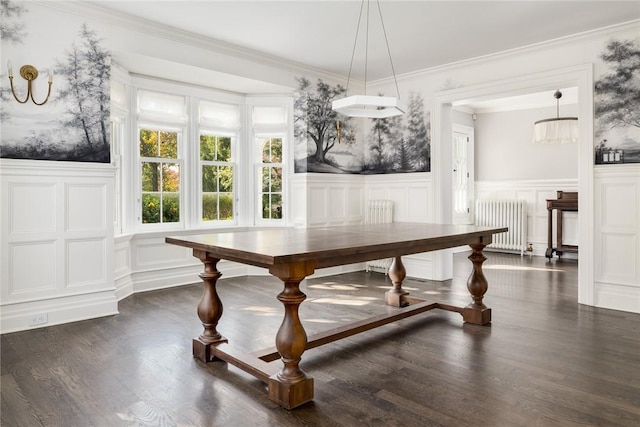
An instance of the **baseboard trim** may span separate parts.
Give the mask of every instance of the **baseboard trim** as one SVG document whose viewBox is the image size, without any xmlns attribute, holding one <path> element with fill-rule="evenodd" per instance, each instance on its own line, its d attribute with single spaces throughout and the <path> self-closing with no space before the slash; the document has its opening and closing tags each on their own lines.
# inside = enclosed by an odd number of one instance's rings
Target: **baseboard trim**
<svg viewBox="0 0 640 427">
<path fill-rule="evenodd" d="M 35 301 L 6 305 L 2 307 L 0 333 L 3 334 L 52 326 L 113 315 L 118 314 L 117 301 L 113 290 L 100 292 Z M 34 316 L 46 314 L 47 321 L 41 324 L 30 326 L 29 322 Z"/>
</svg>

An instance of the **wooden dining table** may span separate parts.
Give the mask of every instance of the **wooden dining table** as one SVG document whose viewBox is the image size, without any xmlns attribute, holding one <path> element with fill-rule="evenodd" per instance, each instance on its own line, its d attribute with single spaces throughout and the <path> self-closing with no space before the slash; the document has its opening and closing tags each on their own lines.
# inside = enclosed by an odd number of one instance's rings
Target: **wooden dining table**
<svg viewBox="0 0 640 427">
<path fill-rule="evenodd" d="M 482 301 L 489 286 L 482 270 L 482 264 L 486 259 L 482 251 L 492 241 L 492 234 L 506 232 L 507 228 L 483 227 L 464 225 L 415 223 L 390 223 L 383 224 L 352 225 L 321 228 L 287 228 L 221 232 L 165 238 L 167 243 L 192 248 L 194 256 L 204 264 L 204 271 L 199 275 L 203 282 L 203 293 L 196 310 L 203 326 L 203 332 L 193 340 L 193 356 L 206 363 L 218 359 L 236 366 L 267 384 L 269 398 L 285 408 L 292 409 L 312 400 L 314 391 L 313 379 L 299 366 L 304 351 L 436 308 L 460 313 L 464 322 L 487 326 L 491 320 L 491 310 Z M 299 306 L 307 297 L 300 289 L 300 283 L 318 269 L 364 262 L 386 258 L 394 258 L 388 273 L 392 284 L 385 294 L 385 304 L 395 307 L 392 311 L 316 334 L 308 337 L 299 315 Z M 283 282 L 283 290 L 276 297 L 284 306 L 283 321 L 275 336 L 275 347 L 248 353 L 235 349 L 216 328 L 224 310 L 223 304 L 216 290 L 216 284 L 221 275 L 216 266 L 221 259 L 264 268 Z M 471 299 L 470 303 L 463 307 L 412 297 L 402 286 L 406 273 L 401 256 L 452 248 L 464 245 L 471 246 L 471 271 L 467 284 Z M 280 359 L 282 364 L 272 363 Z"/>
</svg>

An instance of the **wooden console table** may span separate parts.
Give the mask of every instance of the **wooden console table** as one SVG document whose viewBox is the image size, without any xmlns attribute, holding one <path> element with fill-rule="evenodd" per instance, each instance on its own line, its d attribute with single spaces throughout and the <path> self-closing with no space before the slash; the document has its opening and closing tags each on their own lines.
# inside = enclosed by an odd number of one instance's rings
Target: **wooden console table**
<svg viewBox="0 0 640 427">
<path fill-rule="evenodd" d="M 554 250 L 560 259 L 564 252 L 578 252 L 578 246 L 574 245 L 565 245 L 562 240 L 563 228 L 563 212 L 566 211 L 578 212 L 578 192 L 571 192 L 557 191 L 557 199 L 547 199 L 548 221 L 548 246 L 544 255 L 550 260 L 552 258 Z M 553 217 L 552 213 L 554 209 L 557 210 L 557 226 L 556 233 L 557 247 L 553 248 L 552 230 L 553 226 Z"/>
<path fill-rule="evenodd" d="M 220 359 L 248 372 L 268 385 L 269 398 L 289 410 L 313 400 L 313 380 L 299 367 L 303 351 L 433 309 L 441 309 L 460 313 L 464 321 L 479 325 L 488 325 L 491 320 L 491 309 L 484 305 L 483 297 L 489 287 L 482 270 L 482 264 L 486 259 L 481 251 L 492 242 L 492 234 L 506 232 L 507 228 L 478 227 L 474 226 L 408 223 L 392 223 L 305 229 L 277 229 L 167 237 L 165 242 L 193 249 L 193 255 L 204 263 L 204 271 L 200 276 L 204 283 L 203 294 L 196 310 L 205 330 L 198 338 L 193 339 L 193 356 L 204 362 Z M 317 269 L 386 258 L 395 258 L 388 273 L 393 285 L 385 294 L 385 302 L 397 310 L 307 337 L 298 313 L 300 304 L 307 298 L 300 290 L 299 283 Z M 248 354 L 233 348 L 216 329 L 224 308 L 216 290 L 216 284 L 221 275 L 216 266 L 221 259 L 267 268 L 270 273 L 284 281 L 284 290 L 276 297 L 284 305 L 284 319 L 275 337 L 275 347 Z M 473 250 L 471 255 L 472 269 L 467 285 L 472 300 L 465 308 L 413 298 L 401 287 L 406 275 L 400 256 L 455 247 L 468 244 Z M 270 363 L 279 359 L 283 362 L 280 368 Z"/>
</svg>

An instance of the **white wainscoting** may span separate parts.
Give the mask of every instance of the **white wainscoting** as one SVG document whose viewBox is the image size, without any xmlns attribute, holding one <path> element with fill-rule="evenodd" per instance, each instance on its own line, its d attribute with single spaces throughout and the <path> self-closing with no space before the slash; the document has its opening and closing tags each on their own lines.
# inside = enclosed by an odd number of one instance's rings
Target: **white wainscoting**
<svg viewBox="0 0 640 427">
<path fill-rule="evenodd" d="M 594 178 L 595 210 L 594 216 L 595 226 L 595 277 L 594 302 L 596 306 L 640 313 L 640 164 L 631 165 L 605 165 L 596 167 Z"/>
<path fill-rule="evenodd" d="M 394 204 L 393 222 L 415 222 L 424 223 L 433 222 L 433 210 L 430 202 L 433 197 L 433 190 L 431 173 L 411 173 L 409 174 L 372 175 L 365 176 L 365 207 L 369 200 L 392 200 Z M 421 279 L 440 280 L 446 280 L 450 277 L 440 277 L 438 270 L 434 268 L 434 253 L 424 253 L 401 257 L 408 276 Z"/>
<path fill-rule="evenodd" d="M 364 209 L 369 200 L 380 199 L 392 200 L 394 204 L 394 222 L 433 222 L 433 209 L 430 202 L 433 196 L 431 173 L 411 173 L 406 174 L 370 175 L 295 174 L 290 185 L 292 192 L 292 212 L 293 224 L 298 227 L 320 227 L 363 223 L 365 219 Z M 433 262 L 433 254 L 417 254 L 402 258 L 409 277 L 439 280 L 447 279 L 434 275 Z M 364 263 L 325 269 L 317 272 L 314 277 L 364 269 Z"/>
<path fill-rule="evenodd" d="M 2 159 L 0 163 L 1 191 L 1 227 L 2 235 L 0 261 L 2 266 L 1 281 L 1 332 L 4 333 L 109 315 L 117 313 L 117 304 L 114 283 L 114 243 L 112 219 L 114 170 L 111 165 Z M 33 325 L 34 317 L 38 317 L 42 320 Z"/>
<path fill-rule="evenodd" d="M 558 191 L 578 192 L 578 183 L 577 179 L 554 180 L 525 180 L 503 181 L 476 181 L 475 186 L 476 198 L 480 200 L 497 199 L 514 199 L 527 201 L 527 213 L 528 219 L 527 228 L 528 234 L 527 241 L 533 245 L 533 254 L 537 256 L 544 256 L 548 243 L 547 239 L 548 221 L 547 199 L 555 199 Z M 563 218 L 563 244 L 578 245 L 578 212 L 565 212 Z M 556 222 L 554 218 L 552 231 L 555 242 L 556 231 Z M 567 253 L 562 256 L 568 258 L 575 257 L 575 254 Z"/>
</svg>

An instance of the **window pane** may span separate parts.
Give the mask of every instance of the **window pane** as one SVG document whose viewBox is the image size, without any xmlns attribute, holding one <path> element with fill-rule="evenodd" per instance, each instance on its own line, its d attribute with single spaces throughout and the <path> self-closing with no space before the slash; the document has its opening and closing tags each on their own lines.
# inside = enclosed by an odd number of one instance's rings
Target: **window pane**
<svg viewBox="0 0 640 427">
<path fill-rule="evenodd" d="M 262 180 L 261 178 L 262 188 L 262 192 L 265 193 L 270 191 L 270 168 L 268 167 L 263 167 L 261 168 L 261 172 Z"/>
<path fill-rule="evenodd" d="M 270 217 L 270 195 L 268 194 L 263 194 L 262 197 L 262 218 L 267 219 L 271 218 Z"/>
<path fill-rule="evenodd" d="M 279 194 L 263 194 L 262 199 L 262 215 L 263 219 L 282 219 L 282 196 Z"/>
<path fill-rule="evenodd" d="M 220 212 L 219 219 L 222 220 L 229 220 L 233 219 L 233 193 L 221 193 L 219 196 L 219 203 L 220 201 L 219 210 L 219 214 Z"/>
<path fill-rule="evenodd" d="M 268 139 L 262 140 L 262 159 L 263 163 L 280 163 L 282 160 L 282 138 L 270 138 Z"/>
<path fill-rule="evenodd" d="M 200 135 L 200 159 L 202 160 L 211 161 L 215 160 L 216 146 L 216 137 L 209 135 Z"/>
<path fill-rule="evenodd" d="M 275 192 L 281 192 L 282 190 L 282 168 L 276 167 L 270 168 L 271 170 L 271 187 L 270 191 Z"/>
<path fill-rule="evenodd" d="M 219 169 L 219 192 L 233 192 L 233 167 L 229 166 L 220 166 Z"/>
<path fill-rule="evenodd" d="M 281 163 L 282 161 L 282 138 L 272 138 L 271 141 L 271 162 L 274 163 Z"/>
<path fill-rule="evenodd" d="M 142 194 L 142 223 L 160 223 L 160 210 L 161 206 L 160 199 L 159 195 L 155 194 Z"/>
<path fill-rule="evenodd" d="M 217 166 L 203 165 L 202 168 L 202 191 L 206 193 L 209 192 L 218 192 L 217 181 Z"/>
<path fill-rule="evenodd" d="M 218 141 L 218 147 L 217 156 L 216 160 L 224 162 L 231 162 L 231 137 L 220 137 Z"/>
<path fill-rule="evenodd" d="M 163 212 L 162 222 L 180 222 L 180 217 L 179 194 L 164 194 L 163 199 L 162 214 Z"/>
<path fill-rule="evenodd" d="M 271 218 L 274 219 L 282 219 L 282 196 L 279 194 L 273 194 L 271 198 Z"/>
<path fill-rule="evenodd" d="M 145 129 L 140 129 L 140 133 L 139 140 L 140 144 L 139 148 L 141 157 L 158 157 L 158 134 L 156 131 Z"/>
<path fill-rule="evenodd" d="M 271 161 L 271 146 L 270 139 L 266 139 L 262 144 L 262 162 L 265 163 L 270 163 Z"/>
<path fill-rule="evenodd" d="M 163 192 L 178 192 L 180 188 L 180 181 L 179 164 L 173 163 L 162 163 L 162 173 Z"/>
<path fill-rule="evenodd" d="M 160 191 L 160 163 L 154 162 L 143 162 L 142 165 L 141 177 L 142 179 L 142 192 L 155 192 Z"/>
<path fill-rule="evenodd" d="M 218 219 L 218 211 L 217 204 L 218 198 L 217 194 L 203 194 L 203 200 L 202 198 L 203 203 L 202 216 L 203 221 L 209 221 Z"/>
<path fill-rule="evenodd" d="M 165 158 L 169 158 L 176 159 L 177 157 L 177 132 L 166 132 L 162 131 L 159 132 L 160 138 L 160 157 Z"/>
</svg>

